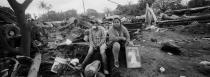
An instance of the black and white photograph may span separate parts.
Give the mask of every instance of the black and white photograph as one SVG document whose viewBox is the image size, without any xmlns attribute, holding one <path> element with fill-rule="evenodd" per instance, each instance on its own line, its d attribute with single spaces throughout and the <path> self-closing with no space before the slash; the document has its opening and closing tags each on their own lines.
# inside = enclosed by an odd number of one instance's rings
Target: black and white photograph
<svg viewBox="0 0 210 77">
<path fill-rule="evenodd" d="M 210 0 L 0 0 L 0 77 L 210 77 Z"/>
</svg>

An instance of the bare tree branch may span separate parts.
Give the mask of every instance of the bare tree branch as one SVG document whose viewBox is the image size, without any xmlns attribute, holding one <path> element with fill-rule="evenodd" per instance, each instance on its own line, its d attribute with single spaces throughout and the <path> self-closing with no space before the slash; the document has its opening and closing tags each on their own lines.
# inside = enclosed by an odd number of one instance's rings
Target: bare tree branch
<svg viewBox="0 0 210 77">
<path fill-rule="evenodd" d="M 21 4 L 19 3 L 15 0 L 8 0 L 8 1 L 10 5 L 14 11 L 23 12 L 24 12 L 29 5 L 33 0 L 25 0 L 24 3 Z"/>
<path fill-rule="evenodd" d="M 14 11 L 13 7 L 14 8 L 18 8 L 20 6 L 20 2 L 19 4 L 16 0 L 8 0 L 8 2 Z"/>
<path fill-rule="evenodd" d="M 22 5 L 23 8 L 26 9 L 27 9 L 27 8 L 29 5 L 33 0 L 25 0 L 23 4 Z"/>
</svg>

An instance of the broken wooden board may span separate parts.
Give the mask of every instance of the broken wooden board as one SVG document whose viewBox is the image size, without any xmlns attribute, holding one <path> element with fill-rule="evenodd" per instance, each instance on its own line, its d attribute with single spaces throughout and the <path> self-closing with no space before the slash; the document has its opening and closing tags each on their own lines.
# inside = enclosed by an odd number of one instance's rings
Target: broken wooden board
<svg viewBox="0 0 210 77">
<path fill-rule="evenodd" d="M 37 77 L 38 75 L 39 70 L 41 62 L 41 53 L 38 53 L 36 54 L 30 69 L 27 77 Z"/>
</svg>

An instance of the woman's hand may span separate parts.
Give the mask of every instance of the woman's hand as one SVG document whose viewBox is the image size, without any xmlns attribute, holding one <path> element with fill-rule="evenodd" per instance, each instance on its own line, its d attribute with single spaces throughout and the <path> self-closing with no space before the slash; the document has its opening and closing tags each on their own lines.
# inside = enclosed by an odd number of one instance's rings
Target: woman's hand
<svg viewBox="0 0 210 77">
<path fill-rule="evenodd" d="M 119 40 L 121 40 L 125 41 L 127 39 L 124 37 L 119 37 Z"/>
<path fill-rule="evenodd" d="M 133 42 L 131 41 L 126 41 L 126 46 L 134 46 Z"/>
</svg>

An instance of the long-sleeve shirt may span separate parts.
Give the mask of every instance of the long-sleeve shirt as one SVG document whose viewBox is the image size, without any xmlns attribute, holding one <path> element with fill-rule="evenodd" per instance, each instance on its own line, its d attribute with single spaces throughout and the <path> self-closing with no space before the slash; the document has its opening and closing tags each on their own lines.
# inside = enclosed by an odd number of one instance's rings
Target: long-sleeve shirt
<svg viewBox="0 0 210 77">
<path fill-rule="evenodd" d="M 100 46 L 106 42 L 106 36 L 105 29 L 103 27 L 99 26 L 98 25 L 98 29 L 91 28 L 89 31 L 89 40 L 90 44 L 96 46 Z"/>
<path fill-rule="evenodd" d="M 112 26 L 109 30 L 108 32 L 109 36 L 109 41 L 112 41 L 110 42 L 114 41 L 118 41 L 121 39 L 119 38 L 125 37 L 126 39 L 126 41 L 130 41 L 130 35 L 127 29 L 128 28 L 126 28 L 122 25 L 120 29 L 118 30 L 116 29 Z"/>
</svg>

